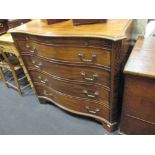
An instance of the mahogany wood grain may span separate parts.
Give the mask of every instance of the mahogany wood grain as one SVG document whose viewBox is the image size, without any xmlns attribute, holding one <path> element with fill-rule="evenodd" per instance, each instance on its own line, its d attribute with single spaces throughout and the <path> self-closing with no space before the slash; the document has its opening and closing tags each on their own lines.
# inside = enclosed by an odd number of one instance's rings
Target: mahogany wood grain
<svg viewBox="0 0 155 155">
<path fill-rule="evenodd" d="M 121 119 L 121 126 L 120 130 L 122 133 L 129 134 L 155 134 L 155 93 L 154 95 L 155 89 L 155 76 L 154 78 L 155 71 L 154 62 L 153 58 L 155 57 L 155 50 L 154 46 L 155 42 L 154 38 L 143 39 L 145 38 L 140 37 L 137 42 L 132 52 L 124 70 L 125 76 L 124 96 L 123 99 L 123 107 Z"/>
<path fill-rule="evenodd" d="M 78 25 L 91 24 L 102 23 L 106 23 L 107 21 L 107 19 L 73 19 L 72 22 L 73 20 L 73 25 L 78 26 Z"/>
<path fill-rule="evenodd" d="M 28 44 L 32 42 L 39 44 L 50 46 L 59 47 L 77 47 L 75 48 L 82 47 L 91 47 L 103 49 L 107 49 L 111 50 L 112 48 L 112 42 L 111 40 L 95 37 L 92 38 L 88 37 L 81 37 L 83 36 L 75 37 L 71 37 L 73 36 L 67 37 L 51 37 L 43 36 L 31 35 L 27 35 L 20 33 L 16 34 L 13 33 L 15 37 L 15 40 L 18 42 L 23 41 L 21 42 L 25 41 L 25 44 L 28 43 Z M 27 46 L 23 46 L 25 47 Z"/>
<path fill-rule="evenodd" d="M 122 134 L 135 135 L 154 135 L 155 131 L 155 123 L 152 123 L 151 121 L 151 123 L 139 118 L 129 115 L 124 115 L 123 117 L 123 121 L 121 123 L 121 132 Z"/>
<path fill-rule="evenodd" d="M 46 73 L 58 78 L 62 79 L 75 81 L 82 82 L 86 82 L 104 86 L 107 88 L 111 87 L 110 86 L 110 71 L 99 67 L 99 68 L 87 66 L 84 66 L 72 65 L 64 63 L 59 63 L 47 60 L 47 59 L 42 58 L 30 55 L 22 54 L 24 62 L 28 69 L 28 70 L 33 69 L 39 69 L 41 72 Z M 42 64 L 39 68 L 36 65 L 41 63 Z"/>
<path fill-rule="evenodd" d="M 70 82 L 63 80 L 59 80 L 61 79 L 54 78 L 46 74 L 44 74 L 34 70 L 30 71 L 29 70 L 29 75 L 30 73 L 32 79 L 35 84 L 35 82 L 40 83 L 42 83 L 47 86 L 54 89 L 55 90 L 59 92 L 73 96 L 79 98 L 83 98 L 89 100 L 100 102 L 102 104 L 104 104 L 108 106 L 109 102 L 109 91 L 106 89 L 100 86 L 96 86 L 91 84 L 81 84 L 69 81 Z M 86 91 L 87 91 L 87 93 L 83 92 Z M 98 91 L 98 94 L 94 94 L 97 93 Z M 90 94 L 90 98 L 89 96 Z"/>
<path fill-rule="evenodd" d="M 93 117 L 100 120 L 104 128 L 111 132 L 117 128 L 120 105 L 120 100 L 122 84 L 122 78 L 121 74 L 126 58 L 129 53 L 129 46 L 132 29 L 132 20 L 108 20 L 107 23 L 101 24 L 85 25 L 74 27 L 71 20 L 51 25 L 48 25 L 40 20 L 34 20 L 22 26 L 21 26 L 10 31 L 14 39 L 16 46 L 19 51 L 24 62 L 31 75 L 32 80 L 35 86 L 38 97 L 53 102 L 60 107 L 71 112 L 88 116 Z M 50 82 L 48 88 L 65 96 L 57 98 L 49 98 L 48 93 L 40 94 L 40 89 L 37 85 L 42 83 L 36 79 L 38 75 L 43 76 L 44 81 L 47 77 Z M 90 82 L 82 77 L 90 78 L 96 72 L 99 76 L 97 80 L 99 80 Z M 98 106 L 99 106 L 105 110 L 98 112 Z M 98 95 L 98 99 L 87 99 L 93 97 Z M 85 74 L 80 75 L 81 70 L 85 72 Z M 35 59 L 32 65 L 32 58 Z M 108 100 L 108 105 L 104 102 Z M 88 104 L 88 108 L 84 107 Z M 89 107 L 90 103 L 93 107 Z M 98 118 L 97 114 L 101 115 Z M 96 113 L 90 115 L 89 113 Z"/>
<path fill-rule="evenodd" d="M 71 44 L 68 39 L 68 43 L 63 42 L 63 41 L 62 37 L 58 44 L 53 42 L 52 42 L 49 44 L 41 42 L 40 43 L 32 41 L 26 41 L 28 42 L 22 41 L 18 41 L 18 43 L 23 53 L 29 53 L 40 56 L 48 58 L 56 61 L 63 62 L 69 62 L 71 63 L 97 65 L 102 65 L 106 67 L 110 67 L 110 50 L 108 49 L 104 49 L 97 47 L 87 47 L 89 46 L 82 47 L 81 48 L 79 44 L 76 45 L 72 44 L 73 40 L 72 39 Z M 68 46 L 70 45 L 71 47 Z"/>
<path fill-rule="evenodd" d="M 42 21 L 48 24 L 48 25 L 57 23 L 62 22 L 69 20 L 70 19 L 42 19 Z"/>
<path fill-rule="evenodd" d="M 123 99 L 123 107 L 121 121 L 121 126 L 120 130 L 122 133 L 129 134 L 155 134 L 155 112 L 154 114 L 155 108 L 155 97 L 154 93 L 155 91 L 155 87 L 154 82 L 155 84 L 155 79 L 145 78 L 140 76 L 130 75 L 126 75 L 125 78 L 124 98 Z"/>
<path fill-rule="evenodd" d="M 109 110 L 108 108 L 104 106 L 99 104 L 95 104 L 92 102 L 87 101 L 82 99 L 78 99 L 64 94 L 56 91 L 51 88 L 49 88 L 38 83 L 35 83 L 36 89 L 38 90 L 37 93 L 40 99 L 46 97 L 50 99 L 55 103 L 55 102 L 60 105 L 67 109 L 77 111 L 74 113 L 78 112 L 78 114 L 83 114 L 100 119 L 101 121 L 105 119 L 108 120 L 109 120 Z M 95 110 L 98 109 L 99 109 L 99 111 Z M 89 109 L 87 108 L 88 106 L 89 108 Z"/>
<path fill-rule="evenodd" d="M 124 71 L 125 74 L 129 74 L 146 77 L 155 78 L 155 60 L 154 62 L 155 56 L 154 52 L 155 46 L 155 38 L 151 37 L 147 39 L 142 38 L 144 37 L 139 37 L 138 41 L 137 41 L 135 46 L 130 56 L 129 60 L 126 65 Z"/>
<path fill-rule="evenodd" d="M 155 108 L 155 95 L 153 95 L 153 92 L 155 92 L 155 79 L 148 79 L 141 77 L 136 77 L 128 75 L 127 75 L 125 79 L 126 80 L 125 91 L 125 101 L 126 113 L 131 115 L 142 119 L 150 122 L 154 122 L 155 124 L 155 116 L 154 112 Z"/>
<path fill-rule="evenodd" d="M 77 27 L 72 25 L 72 20 L 67 21 L 51 25 L 46 24 L 46 23 L 41 20 L 34 20 L 30 22 L 29 22 L 25 25 L 20 26 L 10 30 L 9 32 L 14 33 L 23 33 L 40 36 L 57 37 L 88 37 L 92 38 L 92 37 L 108 39 L 115 41 L 120 40 L 127 38 L 126 32 L 127 30 L 130 26 L 132 22 L 132 20 L 126 19 L 118 19 L 120 20 L 114 19 L 116 20 L 107 20 L 107 24 L 103 23 L 86 25 L 82 25 Z"/>
</svg>

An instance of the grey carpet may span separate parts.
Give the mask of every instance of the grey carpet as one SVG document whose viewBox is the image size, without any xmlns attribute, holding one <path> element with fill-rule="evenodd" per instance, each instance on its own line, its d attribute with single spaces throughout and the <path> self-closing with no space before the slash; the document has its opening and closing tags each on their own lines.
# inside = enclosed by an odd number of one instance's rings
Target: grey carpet
<svg viewBox="0 0 155 155">
<path fill-rule="evenodd" d="M 51 105 L 45 104 L 47 105 L 40 104 L 37 98 L 33 93 L 29 87 L 29 89 L 25 91 L 24 96 L 20 97 L 16 91 L 10 88 L 8 88 L 3 84 L 1 80 L 0 81 L 0 134 L 3 135 L 15 135 L 19 134 L 20 136 L 21 134 L 28 135 L 26 134 L 35 135 L 49 135 L 47 134 L 54 135 L 95 135 L 114 134 L 118 134 L 118 131 L 112 133 L 108 133 L 107 131 L 103 129 L 102 125 L 93 120 L 86 117 L 79 117 L 79 116 L 68 113 L 53 105 Z"/>
</svg>

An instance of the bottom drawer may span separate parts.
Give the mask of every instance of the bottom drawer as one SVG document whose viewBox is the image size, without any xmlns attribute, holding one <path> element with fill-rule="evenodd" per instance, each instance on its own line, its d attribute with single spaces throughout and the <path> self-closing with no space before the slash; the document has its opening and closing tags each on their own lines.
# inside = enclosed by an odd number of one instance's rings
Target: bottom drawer
<svg viewBox="0 0 155 155">
<path fill-rule="evenodd" d="M 60 107 L 68 111 L 79 114 L 89 116 L 105 121 L 105 118 L 108 122 L 109 120 L 110 110 L 106 107 L 103 105 L 98 104 L 91 102 L 80 99 L 73 98 L 69 96 L 59 93 L 61 92 L 56 92 L 56 91 L 50 88 L 44 86 L 40 84 L 35 84 L 35 86 L 38 96 L 42 97 L 46 97 L 51 99 L 56 104 Z"/>
</svg>

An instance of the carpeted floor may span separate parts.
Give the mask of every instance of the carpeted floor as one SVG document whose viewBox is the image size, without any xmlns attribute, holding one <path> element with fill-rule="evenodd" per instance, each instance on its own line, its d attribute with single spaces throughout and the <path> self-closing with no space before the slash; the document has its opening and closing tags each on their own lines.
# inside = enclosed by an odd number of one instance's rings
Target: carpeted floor
<svg viewBox="0 0 155 155">
<path fill-rule="evenodd" d="M 112 133 L 108 133 L 107 131 L 103 129 L 102 125 L 93 120 L 86 117 L 79 117 L 79 116 L 68 113 L 53 105 L 51 105 L 45 104 L 47 105 L 40 104 L 37 98 L 33 93 L 30 88 L 27 89 L 22 97 L 18 95 L 17 91 L 13 90 L 12 88 L 8 88 L 3 84 L 1 80 L 0 81 L 0 134 L 2 135 L 6 134 L 8 135 L 12 134 L 15 135 L 19 134 L 20 136 L 21 134 L 28 135 L 26 134 L 34 135 L 38 134 L 49 135 L 47 134 L 56 135 L 95 135 L 114 134 L 118 134 L 118 131 Z"/>
</svg>

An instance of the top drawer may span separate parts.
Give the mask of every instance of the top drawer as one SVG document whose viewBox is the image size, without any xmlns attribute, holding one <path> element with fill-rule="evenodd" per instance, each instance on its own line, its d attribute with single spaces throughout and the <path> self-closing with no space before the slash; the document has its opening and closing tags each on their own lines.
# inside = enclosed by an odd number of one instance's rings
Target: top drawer
<svg viewBox="0 0 155 155">
<path fill-rule="evenodd" d="M 83 40 L 85 39 L 80 40 L 79 38 L 70 40 L 67 38 L 59 38 L 55 39 L 51 38 L 46 39 L 40 39 L 40 40 L 33 38 L 29 38 L 31 39 L 18 39 L 17 42 L 21 52 L 24 53 L 31 53 L 31 54 L 40 56 L 48 58 L 53 60 L 54 61 L 67 62 L 71 63 L 75 63 L 90 64 L 103 66 L 108 67 L 110 67 L 110 63 L 111 47 L 110 42 L 107 46 L 107 43 L 103 41 L 99 40 L 93 40 L 95 39 L 89 40 Z"/>
</svg>

